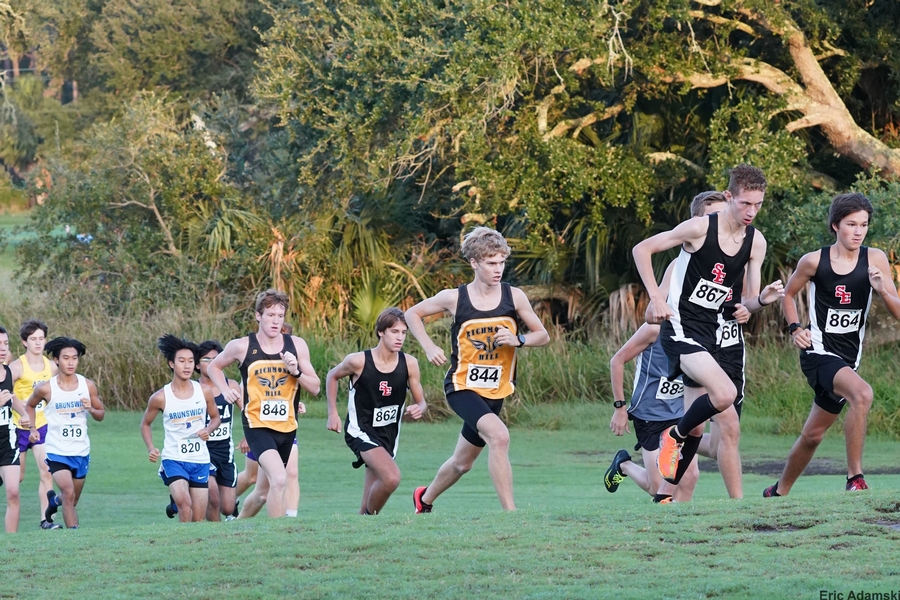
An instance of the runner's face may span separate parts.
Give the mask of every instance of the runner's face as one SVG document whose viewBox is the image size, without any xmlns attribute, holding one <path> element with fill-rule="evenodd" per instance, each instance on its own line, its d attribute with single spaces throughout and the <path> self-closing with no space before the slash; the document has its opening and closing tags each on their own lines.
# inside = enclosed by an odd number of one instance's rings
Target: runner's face
<svg viewBox="0 0 900 600">
<path fill-rule="evenodd" d="M 703 217 L 720 212 L 726 208 L 727 204 L 726 202 L 715 202 L 704 207 L 702 212 L 700 216 Z"/>
<path fill-rule="evenodd" d="M 175 378 L 181 381 L 188 381 L 193 377 L 195 362 L 193 352 L 187 349 L 177 350 L 173 361 L 169 361 L 169 365 L 173 370 L 173 374 Z"/>
<path fill-rule="evenodd" d="M 27 352 L 34 355 L 39 355 L 43 353 L 46 340 L 43 330 L 39 329 L 27 337 L 23 342 Z"/>
<path fill-rule="evenodd" d="M 64 348 L 60 353 L 59 357 L 56 361 L 59 368 L 60 373 L 69 376 L 73 375 L 76 371 L 78 366 L 79 358 L 77 351 L 73 348 Z"/>
<path fill-rule="evenodd" d="M 732 220 L 737 223 L 744 226 L 750 225 L 761 208 L 764 197 L 764 191 L 749 191 L 743 190 L 738 194 L 732 196 L 727 190 L 723 193 L 730 199 L 729 205 L 729 215 Z"/>
<path fill-rule="evenodd" d="M 475 278 L 483 283 L 490 285 L 497 285 L 501 282 L 506 260 L 503 254 L 499 253 L 491 256 L 484 257 L 479 261 L 472 259 L 470 263 L 475 273 Z"/>
<path fill-rule="evenodd" d="M 212 350 L 200 358 L 199 369 L 202 377 L 208 378 L 208 367 L 210 362 L 218 356 L 218 351 Z"/>
<path fill-rule="evenodd" d="M 260 313 L 256 314 L 257 320 L 259 324 L 259 331 L 268 337 L 273 338 L 280 337 L 285 317 L 285 309 L 280 305 L 275 305 L 265 309 Z"/>
<path fill-rule="evenodd" d="M 393 352 L 397 352 L 401 350 L 407 334 L 407 326 L 403 322 L 398 320 L 395 324 L 387 328 L 381 335 L 381 342 L 385 348 Z"/>
<path fill-rule="evenodd" d="M 838 225 L 836 233 L 837 241 L 841 245 L 849 250 L 857 250 L 862 246 L 868 230 L 869 216 L 866 210 L 862 210 L 850 214 L 843 218 Z"/>
<path fill-rule="evenodd" d="M 9 354 L 9 339 L 8 334 L 4 333 L 0 333 L 0 363 L 6 364 Z"/>
</svg>

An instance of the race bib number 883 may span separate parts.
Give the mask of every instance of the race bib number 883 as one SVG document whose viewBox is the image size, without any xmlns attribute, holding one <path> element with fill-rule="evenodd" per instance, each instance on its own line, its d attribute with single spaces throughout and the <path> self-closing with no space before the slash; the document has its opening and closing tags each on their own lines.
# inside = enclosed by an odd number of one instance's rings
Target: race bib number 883
<svg viewBox="0 0 900 600">
<path fill-rule="evenodd" d="M 677 380 L 671 381 L 664 377 L 661 377 L 659 383 L 657 391 L 656 398 L 660 400 L 672 400 L 680 398 L 684 395 L 684 386 L 682 382 Z"/>
</svg>

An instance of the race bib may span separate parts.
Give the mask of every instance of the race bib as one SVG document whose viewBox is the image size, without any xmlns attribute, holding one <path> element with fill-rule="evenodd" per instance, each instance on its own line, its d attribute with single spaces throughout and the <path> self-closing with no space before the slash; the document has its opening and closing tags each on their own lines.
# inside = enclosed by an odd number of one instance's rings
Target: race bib
<svg viewBox="0 0 900 600">
<path fill-rule="evenodd" d="M 723 323 L 722 328 L 722 332 L 720 346 L 723 348 L 734 346 L 739 344 L 740 340 L 740 326 L 736 320 L 731 320 Z"/>
<path fill-rule="evenodd" d="M 8 404 L 0 408 L 0 426 L 9 425 L 11 421 L 11 410 Z"/>
<path fill-rule="evenodd" d="M 697 284 L 690 297 L 689 301 L 699 306 L 713 310 L 719 310 L 731 290 L 730 288 L 707 280 L 701 279 Z"/>
<path fill-rule="evenodd" d="M 392 406 L 387 406 L 374 409 L 373 420 L 372 427 L 380 427 L 389 425 L 395 423 L 398 419 L 400 405 L 394 405 Z"/>
<path fill-rule="evenodd" d="M 262 400 L 260 410 L 260 421 L 280 422 L 287 421 L 289 412 L 287 400 Z"/>
<path fill-rule="evenodd" d="M 216 441 L 227 440 L 231 438 L 231 423 L 221 423 L 210 435 L 208 441 Z"/>
<path fill-rule="evenodd" d="M 36 406 L 35 409 L 35 413 L 44 412 L 46 405 L 46 400 L 42 399 Z"/>
<path fill-rule="evenodd" d="M 468 388 L 496 389 L 499 387 L 502 373 L 502 365 L 486 365 L 468 364 L 466 383 Z"/>
<path fill-rule="evenodd" d="M 842 334 L 855 332 L 859 330 L 860 326 L 862 309 L 851 310 L 829 309 L 827 313 L 825 332 L 827 333 Z"/>
<path fill-rule="evenodd" d="M 66 425 L 61 427 L 61 437 L 65 440 L 82 440 L 86 434 L 86 429 L 84 426 L 76 425 Z"/>
<path fill-rule="evenodd" d="M 189 457 L 201 452 L 202 446 L 202 442 L 198 439 L 196 440 L 188 440 L 181 442 L 178 448 L 179 454 L 183 457 Z"/>
<path fill-rule="evenodd" d="M 673 400 L 682 397 L 684 394 L 684 384 L 680 381 L 671 381 L 664 377 L 661 377 L 659 383 L 656 395 L 656 398 L 660 400 Z"/>
</svg>

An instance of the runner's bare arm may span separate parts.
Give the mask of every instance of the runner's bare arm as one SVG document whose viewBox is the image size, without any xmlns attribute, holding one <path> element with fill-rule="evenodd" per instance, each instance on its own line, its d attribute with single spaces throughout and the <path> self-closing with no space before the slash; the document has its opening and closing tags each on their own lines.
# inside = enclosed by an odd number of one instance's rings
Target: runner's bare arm
<svg viewBox="0 0 900 600">
<path fill-rule="evenodd" d="M 141 434 L 148 451 L 149 459 L 150 463 L 155 463 L 159 459 L 160 451 L 155 447 L 153 443 L 151 426 L 158 413 L 164 410 L 165 404 L 164 390 L 159 390 L 151 396 L 141 422 Z"/>
<path fill-rule="evenodd" d="M 297 351 L 297 357 L 298 367 L 300 371 L 299 383 L 301 387 L 311 395 L 316 396 L 320 392 L 321 386 L 320 380 L 315 371 L 311 361 L 309 349 L 307 344 L 303 339 L 296 336 L 291 336 Z"/>
<path fill-rule="evenodd" d="M 420 344 L 425 352 L 429 362 L 437 366 L 444 365 L 448 361 L 443 350 L 434 343 L 428 335 L 424 327 L 423 318 L 448 312 L 454 315 L 458 299 L 458 289 L 447 289 L 441 291 L 435 296 L 422 301 L 405 312 L 405 319 L 409 330 Z"/>
<path fill-rule="evenodd" d="M 751 313 L 757 312 L 767 305 L 774 303 L 784 295 L 784 289 L 780 279 L 766 286 L 765 290 L 760 291 L 761 281 L 761 267 L 764 260 L 767 246 L 764 236 L 757 231 L 754 237 L 750 258 L 745 271 L 744 288 L 742 292 L 742 302 L 737 306 L 746 308 Z"/>
<path fill-rule="evenodd" d="M 535 313 L 530 301 L 521 289 L 512 287 L 512 294 L 517 314 L 529 332 L 524 335 L 525 341 L 521 346 L 539 347 L 547 345 L 550 340 L 549 335 L 540 320 Z M 504 327 L 499 327 L 495 336 L 495 340 L 499 345 L 520 346 L 517 334 L 513 334 L 510 330 Z"/>
<path fill-rule="evenodd" d="M 2 406 L 9 402 L 13 410 L 20 415 L 19 426 L 24 429 L 26 428 L 30 428 L 31 422 L 26 405 L 21 401 L 11 392 L 4 390 L 0 392 L 0 406 Z"/>
<path fill-rule="evenodd" d="M 672 277 L 677 261 L 677 259 L 670 262 L 659 285 L 659 289 L 663 298 L 667 298 L 669 291 Z M 644 313 L 645 321 L 649 324 L 654 325 L 659 324 L 652 320 L 651 308 L 649 303 Z"/>
<path fill-rule="evenodd" d="M 105 416 L 105 407 L 99 397 L 99 394 L 96 385 L 93 381 L 88 379 L 86 383 L 89 393 L 89 399 L 85 399 L 88 403 L 86 409 L 93 419 L 98 422 L 103 420 Z"/>
<path fill-rule="evenodd" d="M 326 376 L 326 391 L 327 409 L 328 413 L 326 427 L 329 430 L 337 433 L 341 433 L 341 419 L 337 407 L 337 396 L 339 385 L 339 379 L 353 375 L 359 375 L 362 371 L 365 359 L 363 353 L 357 352 L 346 356 L 340 363 L 329 371 Z"/>
<path fill-rule="evenodd" d="M 656 282 L 652 262 L 652 255 L 682 245 L 689 250 L 702 244 L 708 229 L 709 218 L 695 218 L 681 223 L 672 230 L 660 233 L 637 244 L 632 251 L 636 267 L 650 298 L 650 305 L 648 309 L 652 316 L 652 321 L 657 323 L 667 319 L 672 316 L 672 312 L 666 303 L 665 298 Z"/>
<path fill-rule="evenodd" d="M 23 429 L 29 428 L 35 430 L 36 416 L 36 406 L 43 400 L 49 400 L 51 395 L 49 382 L 44 382 L 33 388 L 32 393 L 27 400 L 23 403 L 27 413 L 20 413 L 20 416 L 27 414 L 29 423 L 23 427 L 20 417 L 19 427 Z"/>
<path fill-rule="evenodd" d="M 428 408 L 424 398 L 424 394 L 420 379 L 420 372 L 418 362 L 416 358 L 405 354 L 407 365 L 408 380 L 407 385 L 415 403 L 407 406 L 405 412 L 416 420 L 420 419 Z"/>
<path fill-rule="evenodd" d="M 242 363 L 246 357 L 249 344 L 249 337 L 243 337 L 230 341 L 225 347 L 222 353 L 218 354 L 214 360 L 208 364 L 208 375 L 210 379 L 217 388 L 222 391 L 226 401 L 232 404 L 240 398 L 240 393 L 236 391 L 228 385 L 223 370 L 235 362 Z"/>
<path fill-rule="evenodd" d="M 215 400 L 215 395 L 212 389 L 208 386 L 201 384 L 201 388 L 206 402 L 207 414 L 210 419 L 208 425 L 198 431 L 197 434 L 202 440 L 207 441 L 212 431 L 219 427 L 221 420 Z"/>
<path fill-rule="evenodd" d="M 613 400 L 625 400 L 624 381 L 624 365 L 636 358 L 647 348 L 654 343 L 659 336 L 660 326 L 644 323 L 635 333 L 615 354 L 610 361 L 610 372 Z M 616 408 L 610 423 L 610 430 L 617 436 L 629 433 L 627 407 Z"/>
<path fill-rule="evenodd" d="M 893 283 L 891 275 L 892 271 L 886 256 L 883 251 L 873 248 L 869 248 L 869 278 L 870 284 L 874 290 L 878 293 L 888 310 L 895 319 L 900 319 L 900 298 L 898 298 L 897 290 Z"/>
<path fill-rule="evenodd" d="M 816 251 L 805 255 L 801 258 L 784 291 L 784 297 L 782 302 L 783 312 L 788 324 L 799 322 L 799 318 L 795 300 L 796 295 L 801 292 L 815 274 L 819 263 L 820 252 Z M 799 348 L 803 349 L 811 347 L 811 332 L 804 327 L 795 331 L 793 335 L 793 344 Z"/>
</svg>

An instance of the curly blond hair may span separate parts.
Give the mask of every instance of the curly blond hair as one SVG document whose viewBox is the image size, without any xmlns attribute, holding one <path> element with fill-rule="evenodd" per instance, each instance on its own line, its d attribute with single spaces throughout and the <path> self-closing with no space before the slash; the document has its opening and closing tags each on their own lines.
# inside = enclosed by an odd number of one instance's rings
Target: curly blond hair
<svg viewBox="0 0 900 600">
<path fill-rule="evenodd" d="M 461 254 L 468 260 L 474 260 L 479 261 L 486 257 L 501 254 L 506 257 L 510 254 L 511 250 L 505 238 L 497 231 L 487 227 L 480 226 L 474 229 L 465 235 L 461 247 Z"/>
</svg>

